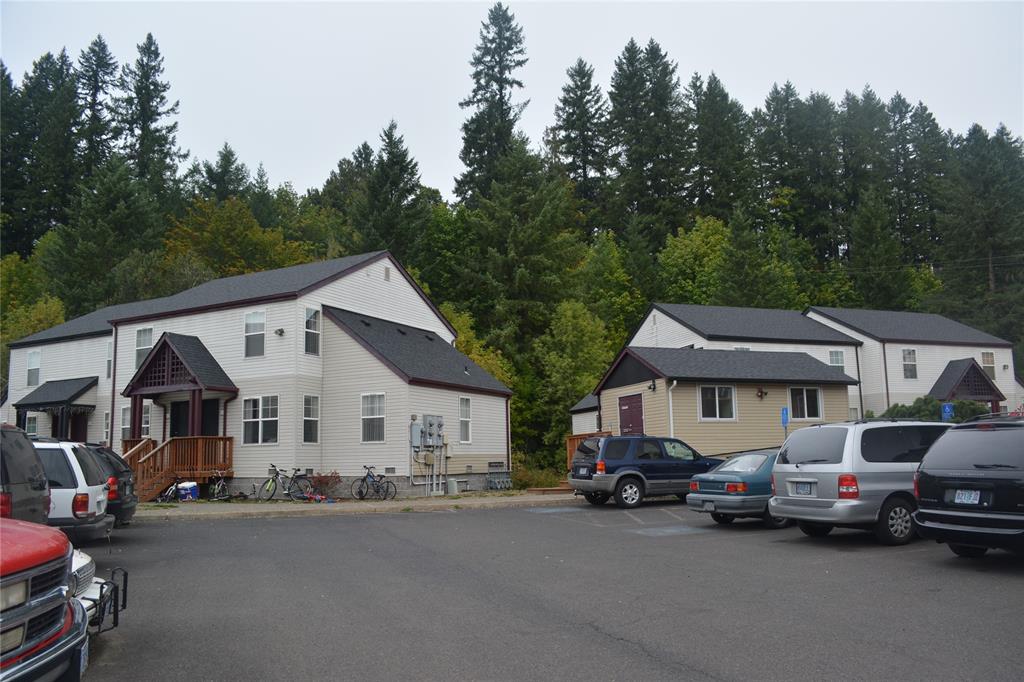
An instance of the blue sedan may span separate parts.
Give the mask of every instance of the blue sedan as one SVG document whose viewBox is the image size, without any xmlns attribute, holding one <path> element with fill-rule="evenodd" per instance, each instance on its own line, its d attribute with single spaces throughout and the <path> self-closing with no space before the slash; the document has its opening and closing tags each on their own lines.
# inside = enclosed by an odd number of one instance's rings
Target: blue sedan
<svg viewBox="0 0 1024 682">
<path fill-rule="evenodd" d="M 790 524 L 787 519 L 772 516 L 768 510 L 768 502 L 772 494 L 771 485 L 771 473 L 779 449 L 767 449 L 743 453 L 730 458 L 710 472 L 693 476 L 690 482 L 690 491 L 686 499 L 689 507 L 695 511 L 710 514 L 713 520 L 720 524 L 729 524 L 736 518 L 761 518 L 767 528 L 781 528 Z"/>
</svg>

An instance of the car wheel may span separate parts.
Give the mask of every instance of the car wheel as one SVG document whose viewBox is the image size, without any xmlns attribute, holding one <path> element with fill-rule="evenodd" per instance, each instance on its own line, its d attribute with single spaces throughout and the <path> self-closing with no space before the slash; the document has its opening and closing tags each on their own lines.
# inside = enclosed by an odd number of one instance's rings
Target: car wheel
<svg viewBox="0 0 1024 682">
<path fill-rule="evenodd" d="M 717 524 L 727 525 L 733 522 L 735 517 L 729 515 L 718 513 L 711 513 L 711 517 Z"/>
<path fill-rule="evenodd" d="M 949 547 L 951 551 L 959 557 L 970 558 L 979 558 L 986 554 L 988 548 L 955 544 L 950 544 Z"/>
<path fill-rule="evenodd" d="M 900 498 L 892 498 L 883 505 L 876 525 L 875 534 L 880 543 L 893 546 L 907 544 L 913 539 L 915 533 L 912 516 L 913 508 L 912 504 Z"/>
<path fill-rule="evenodd" d="M 604 505 L 608 500 L 610 496 L 608 493 L 596 492 L 588 492 L 584 494 L 584 499 L 591 504 L 597 506 Z"/>
<path fill-rule="evenodd" d="M 621 508 L 634 508 L 640 504 L 644 495 L 642 482 L 639 479 L 630 477 L 621 479 L 616 486 L 615 495 L 615 504 Z"/>
<path fill-rule="evenodd" d="M 798 522 L 798 525 L 801 531 L 806 535 L 810 537 L 823 537 L 827 535 L 832 531 L 833 525 L 805 522 Z"/>
<path fill-rule="evenodd" d="M 772 516 L 767 508 L 762 517 L 763 526 L 769 529 L 779 529 L 784 528 L 790 525 L 790 520 L 786 518 Z"/>
</svg>

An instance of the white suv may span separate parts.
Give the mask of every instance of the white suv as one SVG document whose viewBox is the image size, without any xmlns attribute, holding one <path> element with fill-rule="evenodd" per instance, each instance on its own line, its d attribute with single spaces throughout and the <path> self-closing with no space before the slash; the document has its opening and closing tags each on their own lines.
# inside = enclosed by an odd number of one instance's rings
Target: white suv
<svg viewBox="0 0 1024 682">
<path fill-rule="evenodd" d="M 48 525 L 60 528 L 75 543 L 103 537 L 109 533 L 114 524 L 114 517 L 106 513 L 108 485 L 104 474 L 89 451 L 81 444 L 50 440 L 36 440 L 34 444 L 49 482 L 50 502 Z"/>
</svg>

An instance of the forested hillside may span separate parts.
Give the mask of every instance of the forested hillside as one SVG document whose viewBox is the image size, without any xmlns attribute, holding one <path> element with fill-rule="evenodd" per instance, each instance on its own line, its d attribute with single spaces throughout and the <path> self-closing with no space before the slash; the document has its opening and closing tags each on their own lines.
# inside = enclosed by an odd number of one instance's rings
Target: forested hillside
<svg viewBox="0 0 1024 682">
<path fill-rule="evenodd" d="M 714 73 L 688 75 L 654 40 L 630 40 L 616 60 L 609 88 L 593 81 L 593 69 L 583 58 L 572 64 L 544 140 L 526 140 L 516 125 L 526 103 L 518 74 L 528 58 L 527 37 L 507 8 L 498 3 L 487 13 L 471 63 L 463 109 L 462 175 L 455 180 L 455 203 L 420 182 L 419 167 L 395 122 L 382 121 L 382 133 L 341 160 L 319 188 L 271 187 L 264 167 L 246 168 L 227 143 L 213 160 L 190 159 L 177 143 L 175 118 L 189 106 L 174 99 L 157 42 L 148 34 L 131 61 L 119 65 L 99 35 L 76 59 L 66 49 L 42 55 L 20 80 L 1 67 L 2 334 L 5 382 L 7 342 L 104 305 L 173 293 L 213 278 L 387 247 L 405 264 L 460 330 L 460 346 L 513 386 L 513 445 L 539 466 L 556 462 L 568 425 L 567 408 L 591 389 L 651 300 L 801 309 L 814 304 L 941 312 L 1016 343 L 1017 367 L 1024 367 L 1024 158 L 1021 140 L 1005 128 L 945 131 L 924 103 L 910 103 L 897 93 L 886 101 L 865 85 L 837 101 L 787 82 L 771 87 L 762 106 L 747 112 Z"/>
</svg>

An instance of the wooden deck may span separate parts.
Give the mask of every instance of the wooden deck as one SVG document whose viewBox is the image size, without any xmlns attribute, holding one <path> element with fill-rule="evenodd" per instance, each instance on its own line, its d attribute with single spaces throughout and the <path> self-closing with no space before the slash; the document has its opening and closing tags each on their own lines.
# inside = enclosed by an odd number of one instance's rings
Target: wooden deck
<svg viewBox="0 0 1024 682">
<path fill-rule="evenodd" d="M 152 501 L 178 477 L 189 480 L 204 483 L 219 473 L 228 477 L 233 476 L 233 438 L 217 436 L 174 437 L 158 445 L 154 440 L 147 438 L 123 441 L 123 457 L 134 473 L 136 493 L 141 501 Z"/>
</svg>

